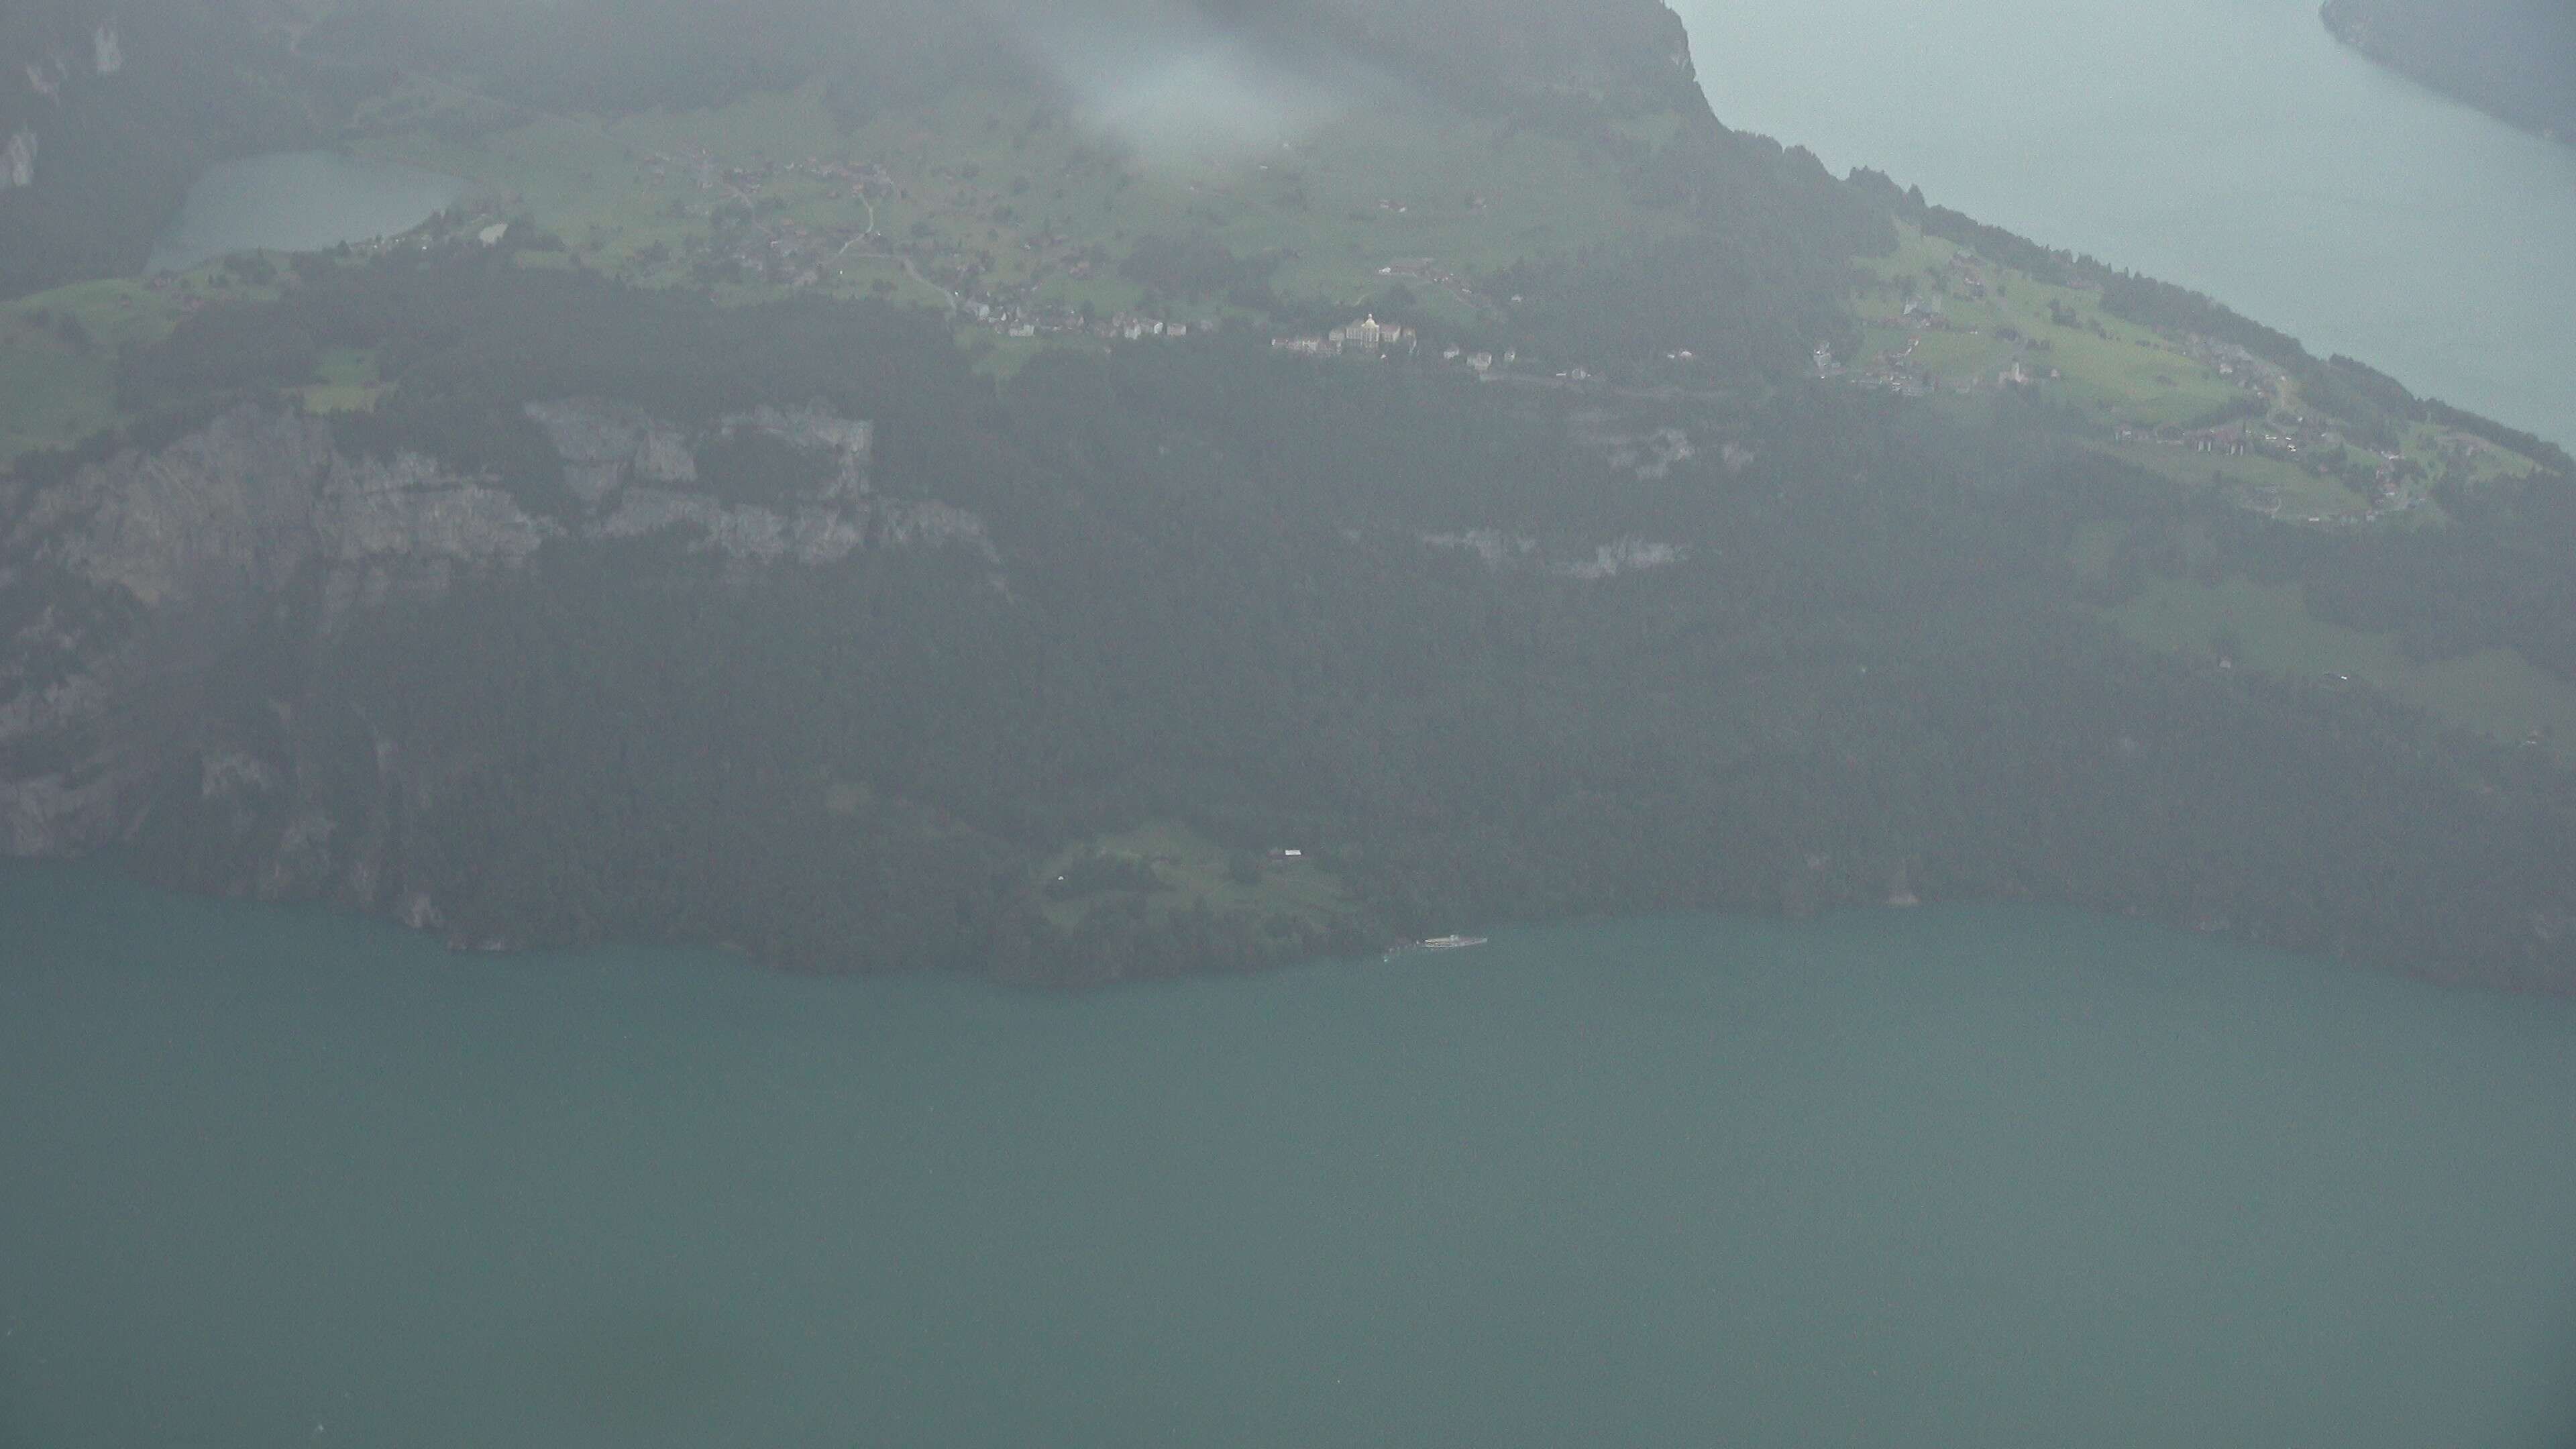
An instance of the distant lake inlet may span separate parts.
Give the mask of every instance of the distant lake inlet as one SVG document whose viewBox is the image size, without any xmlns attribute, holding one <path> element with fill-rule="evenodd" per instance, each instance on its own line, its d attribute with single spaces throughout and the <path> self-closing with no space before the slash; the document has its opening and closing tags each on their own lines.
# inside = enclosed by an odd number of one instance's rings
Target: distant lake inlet
<svg viewBox="0 0 2576 1449">
<path fill-rule="evenodd" d="M 2299 337 L 2320 357 L 2341 351 L 2388 372 L 2412 389 L 2576 447 L 2576 150 L 2529 134 L 2382 68 L 2329 35 L 2312 0 L 2064 0 L 2041 6 L 1992 0 L 1940 7 L 1886 0 L 1673 0 L 1689 27 L 1703 87 L 1721 121 L 1812 149 L 1835 171 L 1871 166 L 1975 218 L 2209 294 L 2251 318 Z"/>
<path fill-rule="evenodd" d="M 156 244 L 145 269 L 152 274 L 185 271 L 227 255 L 255 250 L 314 251 L 406 232 L 465 196 L 470 185 L 461 179 L 411 167 L 354 158 L 325 150 L 261 155 L 210 168 L 191 189 L 178 219 Z"/>
</svg>

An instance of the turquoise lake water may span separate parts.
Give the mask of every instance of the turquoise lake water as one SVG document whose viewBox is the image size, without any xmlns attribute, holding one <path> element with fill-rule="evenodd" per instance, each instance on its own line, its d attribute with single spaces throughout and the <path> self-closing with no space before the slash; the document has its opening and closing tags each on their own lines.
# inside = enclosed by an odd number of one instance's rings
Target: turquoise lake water
<svg viewBox="0 0 2576 1449">
<path fill-rule="evenodd" d="M 7 868 L 0 893 L 0 1445 L 21 1446 L 1342 1445 L 2550 1446 L 2576 1421 L 2576 1004 L 2456 993 L 2080 915 L 2003 907 L 1857 915 L 1798 926 L 1695 917 L 1506 934 L 1479 950 L 1080 996 L 1017 994 L 952 980 L 799 981 L 681 952 L 474 959 L 363 921 L 169 898 L 80 872 Z"/>
<path fill-rule="evenodd" d="M 146 268 L 151 273 L 188 270 L 226 255 L 253 250 L 311 251 L 403 233 L 465 196 L 467 183 L 438 173 L 319 151 L 261 155 L 211 167 L 190 189 L 181 215 L 155 246 Z"/>
<path fill-rule="evenodd" d="M 2391 73 L 2336 42 L 2318 21 L 2316 0 L 1980 0 L 1938 6 L 1897 0 L 1672 0 L 1689 25 L 1704 87 L 1722 120 L 1811 147 L 1835 171 L 1872 165 L 1975 217 L 2207 292 L 2252 317 L 2303 338 L 2312 352 L 2356 355 L 2417 389 L 2576 447 L 2576 147 L 2541 140 Z"/>
</svg>

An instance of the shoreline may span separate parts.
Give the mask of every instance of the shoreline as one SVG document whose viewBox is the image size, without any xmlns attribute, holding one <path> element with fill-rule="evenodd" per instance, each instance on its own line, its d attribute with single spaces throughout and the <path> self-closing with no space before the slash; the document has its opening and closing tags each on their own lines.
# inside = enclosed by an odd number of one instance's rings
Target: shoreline
<svg viewBox="0 0 2576 1449">
<path fill-rule="evenodd" d="M 2576 128 L 2563 132 L 2549 120 L 2530 115 L 2450 83 L 2428 69 L 2409 62 L 2403 53 L 2381 42 L 2366 24 L 2354 18 L 2346 7 L 2349 0 L 2321 0 L 2318 20 L 2337 42 L 2377 66 L 2446 99 L 2468 107 L 2544 141 L 2576 149 Z"/>
<path fill-rule="evenodd" d="M 1279 974 L 1314 965 L 1386 965 L 1396 960 L 1454 953 L 1492 944 L 1492 934 L 1405 941 L 1383 949 L 1287 955 L 1244 971 L 1216 965 L 1101 979 L 1074 972 L 1058 975 L 997 969 L 949 970 L 917 968 L 827 970 L 771 960 L 732 942 L 609 938 L 575 943 L 461 938 L 407 921 L 397 911 L 365 909 L 328 899 L 261 899 L 192 890 L 149 879 L 118 863 L 112 854 L 80 858 L 0 855 L 0 930 L 8 927 L 21 893 L 40 889 L 48 899 L 83 889 L 128 893 L 174 908 L 323 923 L 382 939 L 391 952 L 428 951 L 442 958 L 500 960 L 540 965 L 630 953 L 702 957 L 713 967 L 784 981 L 957 977 L 1004 991 L 1075 997 L 1104 991 Z M 1957 912 L 2000 911 L 2063 914 L 2171 935 L 2178 949 L 2190 941 L 2282 957 L 2346 972 L 2504 1000 L 2529 999 L 2576 1003 L 2576 976 L 2520 975 L 2496 968 L 2430 961 L 2402 963 L 2360 956 L 2333 944 L 2288 944 L 2218 919 L 2184 920 L 2136 906 L 2112 907 L 2015 893 L 1931 898 L 1855 898 L 1801 911 L 1711 904 L 1606 916 L 1583 913 L 1494 923 L 1479 929 L 1545 933 L 1607 924 L 1705 918 L 1793 932 L 1864 920 L 1933 920 Z"/>
</svg>

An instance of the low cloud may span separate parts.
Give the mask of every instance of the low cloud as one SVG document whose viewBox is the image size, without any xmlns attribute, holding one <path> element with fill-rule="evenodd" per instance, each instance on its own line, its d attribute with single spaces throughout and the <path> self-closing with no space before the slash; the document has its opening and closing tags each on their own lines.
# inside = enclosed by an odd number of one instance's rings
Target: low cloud
<svg viewBox="0 0 2576 1449">
<path fill-rule="evenodd" d="M 1031 60 L 1052 77 L 1083 122 L 1124 143 L 1149 164 L 1235 159 L 1297 141 L 1349 111 L 1359 90 L 1357 75 L 1326 76 L 1315 67 L 1292 64 L 1242 36 L 1226 33 L 1201 20 L 1169 13 L 1048 17 L 1024 13 L 1017 24 Z"/>
</svg>

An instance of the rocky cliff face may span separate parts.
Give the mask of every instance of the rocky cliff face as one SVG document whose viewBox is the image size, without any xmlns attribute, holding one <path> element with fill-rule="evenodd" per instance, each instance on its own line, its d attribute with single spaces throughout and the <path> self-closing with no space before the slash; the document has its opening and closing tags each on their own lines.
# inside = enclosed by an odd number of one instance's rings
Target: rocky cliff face
<svg viewBox="0 0 2576 1449">
<path fill-rule="evenodd" d="M 757 436 L 823 464 L 801 495 L 763 504 L 725 503 L 707 491 L 700 477 L 696 439 L 634 407 L 594 399 L 532 404 L 527 409 L 564 459 L 566 484 L 588 513 L 580 532 L 594 540 L 636 539 L 678 530 L 697 537 L 699 547 L 752 563 L 831 564 L 871 545 L 958 544 L 994 559 L 980 519 L 942 503 L 887 500 L 875 497 L 869 479 L 874 427 L 814 410 L 765 406 L 722 419 L 711 432 L 715 440 Z"/>
<path fill-rule="evenodd" d="M 270 898 L 325 898 L 436 927 L 439 908 L 403 855 L 398 824 L 472 762 L 423 758 L 401 738 L 350 739 L 346 721 L 323 728 L 328 705 L 300 693 L 291 661 L 318 656 L 367 621 L 579 554 L 597 559 L 646 541 L 749 570 L 837 567 L 866 550 L 938 549 L 997 579 L 998 558 L 977 515 L 936 501 L 881 498 L 870 483 L 872 425 L 807 409 L 757 408 L 695 433 L 614 401 L 578 398 L 530 407 L 561 455 L 573 505 L 557 514 L 528 505 L 498 478 L 463 474 L 426 455 L 357 456 L 339 446 L 327 421 L 244 406 L 154 451 L 129 450 L 46 484 L 0 479 L 0 849 L 17 856 L 65 855 L 120 844 L 174 809 L 201 817 L 184 834 L 208 845 L 194 883 Z M 808 495 L 747 504 L 726 496 L 727 475 L 700 462 L 701 451 L 754 435 L 807 462 Z"/>
</svg>

